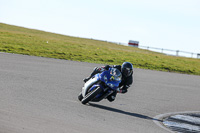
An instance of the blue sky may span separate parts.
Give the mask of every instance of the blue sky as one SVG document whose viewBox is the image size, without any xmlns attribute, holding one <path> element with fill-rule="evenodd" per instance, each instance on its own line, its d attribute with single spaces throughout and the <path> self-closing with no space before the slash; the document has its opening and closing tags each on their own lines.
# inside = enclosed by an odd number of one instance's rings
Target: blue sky
<svg viewBox="0 0 200 133">
<path fill-rule="evenodd" d="M 135 40 L 140 42 L 140 45 L 161 48 L 176 50 L 188 51 L 189 52 L 200 53 L 200 0 L 127 0 L 0 0 L 0 22 L 29 28 L 42 30 L 57 33 L 73 36 L 80 37 L 111 41 L 116 42 L 126 43 L 130 40 Z"/>
</svg>

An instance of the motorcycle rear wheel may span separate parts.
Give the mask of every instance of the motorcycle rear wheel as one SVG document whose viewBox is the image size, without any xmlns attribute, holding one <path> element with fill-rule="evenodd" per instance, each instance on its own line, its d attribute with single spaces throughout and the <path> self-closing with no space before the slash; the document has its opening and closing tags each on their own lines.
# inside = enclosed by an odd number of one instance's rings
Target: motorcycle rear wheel
<svg viewBox="0 0 200 133">
<path fill-rule="evenodd" d="M 95 96 L 101 92 L 103 90 L 99 87 L 96 88 L 90 92 L 83 98 L 81 102 L 83 103 L 81 104 L 85 104 L 92 100 Z"/>
</svg>

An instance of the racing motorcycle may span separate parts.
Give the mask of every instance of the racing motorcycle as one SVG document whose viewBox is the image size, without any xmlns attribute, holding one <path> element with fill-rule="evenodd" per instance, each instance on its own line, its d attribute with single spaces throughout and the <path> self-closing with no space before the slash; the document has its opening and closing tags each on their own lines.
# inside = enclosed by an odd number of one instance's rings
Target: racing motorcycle
<svg viewBox="0 0 200 133">
<path fill-rule="evenodd" d="M 120 71 L 118 69 L 114 68 L 109 68 L 109 70 L 104 71 L 95 75 L 89 80 L 86 82 L 82 88 L 82 90 L 78 96 L 78 99 L 82 102 L 80 103 L 85 104 L 89 102 L 98 102 L 102 100 L 103 99 L 105 99 L 114 92 L 119 90 L 118 89 L 119 84 L 121 81 L 122 75 Z"/>
</svg>

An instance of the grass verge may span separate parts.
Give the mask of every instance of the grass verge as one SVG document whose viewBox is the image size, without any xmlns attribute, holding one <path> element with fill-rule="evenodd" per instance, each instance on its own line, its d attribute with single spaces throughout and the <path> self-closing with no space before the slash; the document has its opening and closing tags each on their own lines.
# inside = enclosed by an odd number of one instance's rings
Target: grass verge
<svg viewBox="0 0 200 133">
<path fill-rule="evenodd" d="M 137 68 L 141 68 L 154 70 L 174 72 L 183 73 L 189 74 L 200 75 L 200 59 L 187 58 L 181 57 L 169 56 L 155 52 L 150 51 L 137 48 L 124 46 L 97 40 L 87 39 L 68 36 L 52 33 L 36 30 L 15 26 L 0 23 L 0 51 L 2 52 L 22 54 L 29 55 L 62 59 L 94 63 L 107 64 L 111 65 L 116 64 L 121 64 L 126 61 L 130 62 Z"/>
</svg>

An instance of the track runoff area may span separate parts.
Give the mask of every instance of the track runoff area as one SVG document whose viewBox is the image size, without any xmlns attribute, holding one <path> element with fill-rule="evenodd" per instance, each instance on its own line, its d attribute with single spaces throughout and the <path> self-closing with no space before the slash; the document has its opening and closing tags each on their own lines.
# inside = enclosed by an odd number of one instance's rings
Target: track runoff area
<svg viewBox="0 0 200 133">
<path fill-rule="evenodd" d="M 200 133 L 200 112 L 194 111 L 192 112 L 182 112 L 172 113 L 162 114 L 155 117 L 154 116 L 154 121 L 157 125 L 166 130 L 170 132 L 187 133 Z M 161 119 L 161 121 L 156 121 L 159 119 Z"/>
</svg>

